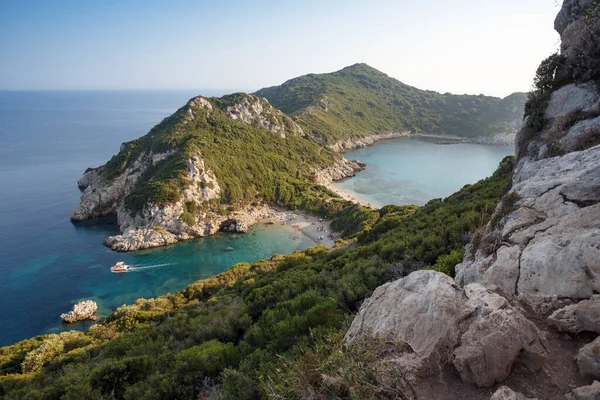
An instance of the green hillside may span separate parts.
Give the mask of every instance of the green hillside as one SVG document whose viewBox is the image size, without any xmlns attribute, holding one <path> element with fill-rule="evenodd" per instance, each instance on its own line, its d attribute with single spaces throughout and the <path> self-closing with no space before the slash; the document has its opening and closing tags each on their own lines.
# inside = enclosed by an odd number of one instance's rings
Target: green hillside
<svg viewBox="0 0 600 400">
<path fill-rule="evenodd" d="M 214 172 L 222 190 L 220 199 L 215 200 L 216 204 L 196 205 L 200 207 L 216 207 L 220 202 L 232 205 L 249 203 L 256 200 L 264 200 L 271 203 L 279 202 L 293 208 L 302 205 L 309 210 L 311 195 L 313 170 L 331 165 L 339 156 L 310 138 L 297 132 L 291 119 L 268 105 L 264 100 L 241 93 L 217 98 L 196 98 L 157 125 L 145 136 L 124 144 L 121 151 L 108 162 L 101 176 L 108 183 L 132 165 L 140 154 L 173 153 L 146 171 L 131 192 L 125 198 L 125 204 L 131 212 L 137 212 L 148 204 L 167 204 L 177 202 L 181 197 L 181 193 L 188 183 L 185 177 L 189 172 L 186 162 L 190 157 L 201 155 L 207 168 Z M 227 108 L 249 100 L 249 104 L 264 106 L 262 116 L 283 133 L 285 137 L 274 133 L 256 123 L 245 123 L 227 116 Z M 205 110 L 206 103 L 210 104 L 210 111 Z M 318 193 L 325 188 L 314 188 Z M 204 106 L 196 99 L 202 99 Z"/>
<path fill-rule="evenodd" d="M 215 277 L 194 283 L 181 292 L 124 306 L 89 331 L 40 336 L 0 349 L 0 396 L 4 399 L 183 399 L 215 398 L 243 400 L 269 398 L 354 398 L 404 398 L 402 376 L 392 376 L 385 382 L 377 380 L 374 370 L 379 351 L 385 352 L 385 343 L 347 349 L 343 345 L 344 332 L 361 302 L 383 283 L 427 266 L 454 275 L 453 266 L 462 259 L 465 245 L 471 235 L 484 227 L 500 198 L 509 187 L 514 160 L 510 157 L 503 161 L 493 176 L 463 189 L 444 200 L 437 199 L 420 208 L 388 206 L 376 211 L 352 205 L 338 215 L 331 226 L 346 233 L 347 245 L 333 250 L 317 247 L 287 256 L 278 256 L 253 264 L 242 263 Z"/>
<path fill-rule="evenodd" d="M 336 72 L 324 74 L 311 74 L 292 79 L 279 86 L 261 89 L 255 93 L 265 98 L 273 105 L 294 118 L 304 129 L 322 143 L 332 144 L 341 139 L 358 138 L 377 133 L 396 131 L 406 131 L 471 137 L 484 136 L 516 131 L 515 127 L 521 122 L 526 94 L 517 92 L 503 99 L 485 96 L 443 94 L 421 90 L 405 84 L 365 64 L 355 64 Z"/>
</svg>

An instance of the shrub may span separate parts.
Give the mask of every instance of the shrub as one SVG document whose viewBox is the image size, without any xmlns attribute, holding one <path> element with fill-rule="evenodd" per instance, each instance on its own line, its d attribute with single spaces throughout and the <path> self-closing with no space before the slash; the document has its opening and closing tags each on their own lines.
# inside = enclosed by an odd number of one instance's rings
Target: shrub
<svg viewBox="0 0 600 400">
<path fill-rule="evenodd" d="M 191 227 L 195 225 L 195 218 L 190 212 L 184 211 L 180 216 L 180 220 L 186 224 L 187 225 Z"/>
</svg>

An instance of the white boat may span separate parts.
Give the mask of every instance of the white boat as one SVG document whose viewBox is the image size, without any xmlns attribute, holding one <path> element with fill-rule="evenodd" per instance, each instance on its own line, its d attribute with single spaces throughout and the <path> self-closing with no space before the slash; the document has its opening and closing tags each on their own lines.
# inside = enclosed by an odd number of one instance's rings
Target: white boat
<svg viewBox="0 0 600 400">
<path fill-rule="evenodd" d="M 120 261 L 122 262 L 118 262 L 112 267 L 111 268 L 111 272 L 115 273 L 119 273 L 128 272 L 129 270 L 129 266 L 124 264 L 124 262 Z"/>
</svg>

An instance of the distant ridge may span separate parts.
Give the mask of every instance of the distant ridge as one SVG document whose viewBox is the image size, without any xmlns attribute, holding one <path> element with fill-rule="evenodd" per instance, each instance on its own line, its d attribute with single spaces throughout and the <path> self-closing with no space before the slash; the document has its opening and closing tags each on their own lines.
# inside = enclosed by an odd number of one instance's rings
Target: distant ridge
<svg viewBox="0 0 600 400">
<path fill-rule="evenodd" d="M 293 117 L 300 126 L 322 143 L 330 145 L 341 140 L 355 139 L 386 132 L 409 132 L 432 133 L 468 137 L 490 137 L 501 134 L 514 135 L 521 125 L 526 93 L 514 93 L 503 99 L 480 95 L 455 95 L 423 90 L 407 85 L 364 63 L 357 63 L 332 73 L 309 74 L 288 80 L 281 85 L 261 89 L 254 93 L 265 98 L 274 106 Z"/>
</svg>

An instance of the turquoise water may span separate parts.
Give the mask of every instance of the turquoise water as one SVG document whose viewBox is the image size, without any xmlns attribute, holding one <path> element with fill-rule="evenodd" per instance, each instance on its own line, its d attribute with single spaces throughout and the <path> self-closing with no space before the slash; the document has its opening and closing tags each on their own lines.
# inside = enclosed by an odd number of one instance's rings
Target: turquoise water
<svg viewBox="0 0 600 400">
<path fill-rule="evenodd" d="M 0 346 L 39 334 L 63 329 L 59 315 L 71 309 L 74 302 L 84 299 L 92 299 L 98 302 L 102 316 L 124 303 L 131 303 L 141 297 L 153 297 L 182 289 L 190 283 L 219 273 L 238 262 L 265 259 L 276 253 L 285 254 L 314 245 L 311 241 L 287 226 L 258 225 L 247 234 L 237 236 L 221 235 L 162 248 L 131 253 L 115 253 L 102 245 L 105 236 L 117 233 L 114 220 L 106 219 L 73 224 L 68 219 L 80 196 L 76 182 L 86 168 L 102 164 L 118 151 L 120 143 L 139 137 L 198 93 L 179 91 L 125 91 L 121 92 L 0 92 L 0 268 Z M 110 272 L 108 268 L 120 259 L 139 268 L 135 272 L 117 275 Z M 203 92 L 207 95 L 223 94 Z"/>
<path fill-rule="evenodd" d="M 345 154 L 346 158 L 359 160 L 368 164 L 367 168 L 353 177 L 337 183 L 337 186 L 353 194 L 355 198 L 368 202 L 377 207 L 389 204 L 403 205 L 410 204 L 422 205 L 431 199 L 447 197 L 466 184 L 474 183 L 492 174 L 504 157 L 514 153 L 513 146 L 480 145 L 467 143 L 453 144 L 437 144 L 441 139 L 422 137 L 416 138 L 400 138 L 378 143 L 372 146 L 355 150 Z"/>
</svg>

